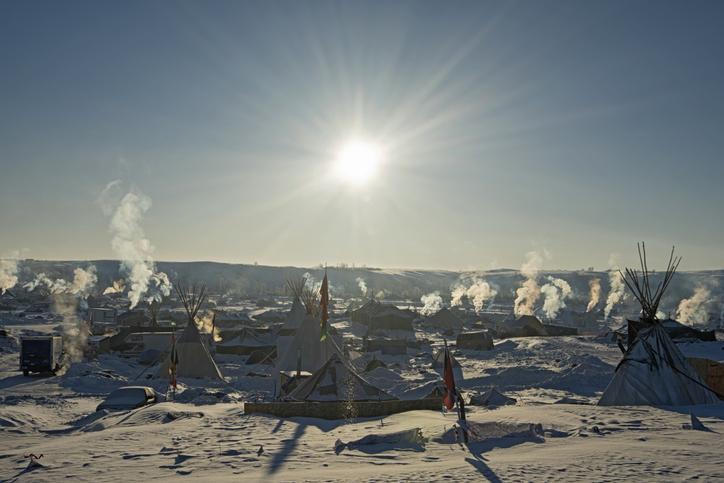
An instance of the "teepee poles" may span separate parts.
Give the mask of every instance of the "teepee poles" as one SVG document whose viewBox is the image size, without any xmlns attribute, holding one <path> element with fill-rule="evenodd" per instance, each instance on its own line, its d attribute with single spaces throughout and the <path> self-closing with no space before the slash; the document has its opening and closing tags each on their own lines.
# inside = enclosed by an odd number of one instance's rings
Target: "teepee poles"
<svg viewBox="0 0 724 483">
<path fill-rule="evenodd" d="M 645 247 L 644 241 L 639 244 L 637 243 L 642 272 L 640 279 L 636 271 L 628 268 L 625 269 L 625 274 L 619 271 L 625 283 L 641 306 L 642 310 L 641 321 L 653 322 L 658 320 L 657 315 L 658 307 L 664 293 L 668 287 L 676 271 L 681 260 L 681 257 L 674 257 L 674 247 L 673 247 L 663 280 L 659 283 L 655 291 L 651 292 L 651 282 L 649 276 Z"/>
</svg>

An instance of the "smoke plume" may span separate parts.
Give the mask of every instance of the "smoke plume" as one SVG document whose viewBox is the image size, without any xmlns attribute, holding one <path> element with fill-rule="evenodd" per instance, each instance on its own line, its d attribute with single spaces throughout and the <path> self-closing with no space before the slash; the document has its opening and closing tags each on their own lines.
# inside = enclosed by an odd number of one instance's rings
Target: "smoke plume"
<svg viewBox="0 0 724 483">
<path fill-rule="evenodd" d="M 526 279 L 521 285 L 521 287 L 516 291 L 517 297 L 515 301 L 514 310 L 515 315 L 532 315 L 534 311 L 534 305 L 540 296 L 541 291 L 537 281 L 538 274 L 542 266 L 543 260 L 541 253 L 535 251 L 526 254 L 526 261 L 521 268 L 521 273 Z"/>
<path fill-rule="evenodd" d="M 541 291 L 545 296 L 543 311 L 546 317 L 550 319 L 554 319 L 560 310 L 566 307 L 565 300 L 571 293 L 571 287 L 565 280 L 552 277 L 548 277 L 549 283 L 545 284 L 541 289 Z"/>
<path fill-rule="evenodd" d="M 486 301 L 490 300 L 489 304 L 491 307 L 498 292 L 499 287 L 494 285 L 492 286 L 484 280 L 480 279 L 476 279 L 474 283 L 468 288 L 463 285 L 458 285 L 452 292 L 452 297 L 451 306 L 457 306 L 462 304 L 462 297 L 467 296 L 470 301 L 474 304 L 476 312 L 481 312 Z"/>
<path fill-rule="evenodd" d="M 92 265 L 86 270 L 77 267 L 74 272 L 74 278 L 73 282 L 68 289 L 69 292 L 75 295 L 82 295 L 90 291 L 94 287 L 97 282 L 97 277 L 96 270 L 97 272 L 96 266 Z"/>
<path fill-rule="evenodd" d="M 599 278 L 596 278 L 589 281 L 590 293 L 590 300 L 587 307 L 586 312 L 591 312 L 598 303 L 600 299 L 602 291 Z"/>
<path fill-rule="evenodd" d="M 38 274 L 34 280 L 23 285 L 27 290 L 32 291 L 39 286 L 45 285 L 51 293 L 68 293 L 77 296 L 82 296 L 92 289 L 97 281 L 96 268 L 94 265 L 90 265 L 87 270 L 80 268 L 76 268 L 74 272 L 74 279 L 72 283 L 62 279 L 53 280 L 44 273 Z"/>
<path fill-rule="evenodd" d="M 427 317 L 435 314 L 442 308 L 442 304 L 443 300 L 438 291 L 422 296 L 421 301 L 424 305 L 420 312 L 423 316 Z"/>
<path fill-rule="evenodd" d="M 169 295 L 172 287 L 167 275 L 162 272 L 157 272 L 152 256 L 154 247 L 146 237 L 140 223 L 144 215 L 152 205 L 151 199 L 137 189 L 133 189 L 116 204 L 111 217 L 110 231 L 113 235 L 112 248 L 121 261 L 121 270 L 131 288 L 128 293 L 132 309 L 139 303 L 144 296 L 149 300 L 161 300 L 163 296 Z M 119 181 L 114 181 L 107 186 L 100 199 L 105 213 L 110 213 L 109 200 L 113 191 L 118 189 Z"/>
<path fill-rule="evenodd" d="M 122 293 L 125 289 L 125 281 L 123 280 L 117 280 L 119 281 L 114 281 L 112 286 L 108 287 L 104 290 L 103 295 L 105 295 L 113 293 Z"/>
<path fill-rule="evenodd" d="M 710 299 L 711 294 L 709 290 L 701 286 L 697 287 L 692 297 L 681 301 L 677 310 L 677 320 L 682 323 L 688 325 L 705 325 L 708 321 L 708 314 L 706 306 Z"/>
<path fill-rule="evenodd" d="M 5 291 L 15 286 L 18 282 L 17 271 L 18 273 L 18 259 L 0 259 L 0 294 L 4 294 Z"/>
<path fill-rule="evenodd" d="M 363 296 L 366 296 L 367 292 L 367 288 L 364 279 L 360 278 L 359 276 L 356 280 L 361 291 Z"/>
<path fill-rule="evenodd" d="M 610 270 L 609 273 L 610 286 L 611 288 L 607 298 L 606 306 L 604 310 L 604 319 L 608 319 L 613 306 L 621 301 L 624 295 L 624 282 L 620 272 L 617 270 Z"/>
<path fill-rule="evenodd" d="M 214 325 L 214 315 L 213 311 L 207 310 L 199 317 L 197 314 L 196 321 L 196 325 L 200 332 L 213 333 L 214 341 L 217 342 L 221 341 L 220 331 L 218 327 Z"/>
</svg>

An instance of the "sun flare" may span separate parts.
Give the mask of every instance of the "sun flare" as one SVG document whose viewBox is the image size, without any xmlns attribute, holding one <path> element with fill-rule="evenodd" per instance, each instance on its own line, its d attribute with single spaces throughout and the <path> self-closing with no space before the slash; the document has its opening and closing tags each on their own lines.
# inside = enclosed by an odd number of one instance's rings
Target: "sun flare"
<svg viewBox="0 0 724 483">
<path fill-rule="evenodd" d="M 358 141 L 354 141 L 346 145 L 342 150 L 339 157 L 337 165 L 337 173 L 343 178 L 351 182 L 360 183 L 365 181 L 372 177 L 376 170 L 380 160 L 380 150 L 375 146 L 368 143 Z"/>
</svg>

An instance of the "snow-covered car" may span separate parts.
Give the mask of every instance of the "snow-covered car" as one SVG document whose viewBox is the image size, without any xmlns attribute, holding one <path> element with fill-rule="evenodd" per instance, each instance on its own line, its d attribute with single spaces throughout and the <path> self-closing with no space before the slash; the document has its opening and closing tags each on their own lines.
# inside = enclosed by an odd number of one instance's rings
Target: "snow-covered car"
<svg viewBox="0 0 724 483">
<path fill-rule="evenodd" d="M 159 401 L 160 396 L 153 388 L 145 386 L 130 386 L 117 389 L 111 392 L 107 398 L 102 403 L 97 406 L 96 412 L 104 409 L 111 410 L 127 410 L 139 408 Z"/>
</svg>

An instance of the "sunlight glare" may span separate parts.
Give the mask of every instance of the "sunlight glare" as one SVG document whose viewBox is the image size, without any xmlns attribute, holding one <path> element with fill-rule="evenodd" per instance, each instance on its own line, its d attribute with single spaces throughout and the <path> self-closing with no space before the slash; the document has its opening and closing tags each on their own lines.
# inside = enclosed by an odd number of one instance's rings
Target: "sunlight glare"
<svg viewBox="0 0 724 483">
<path fill-rule="evenodd" d="M 380 159 L 380 152 L 375 146 L 362 142 L 357 141 L 349 143 L 345 146 L 340 155 L 337 166 L 337 171 L 340 176 L 350 181 L 358 183 L 368 180 L 375 172 Z"/>
</svg>

